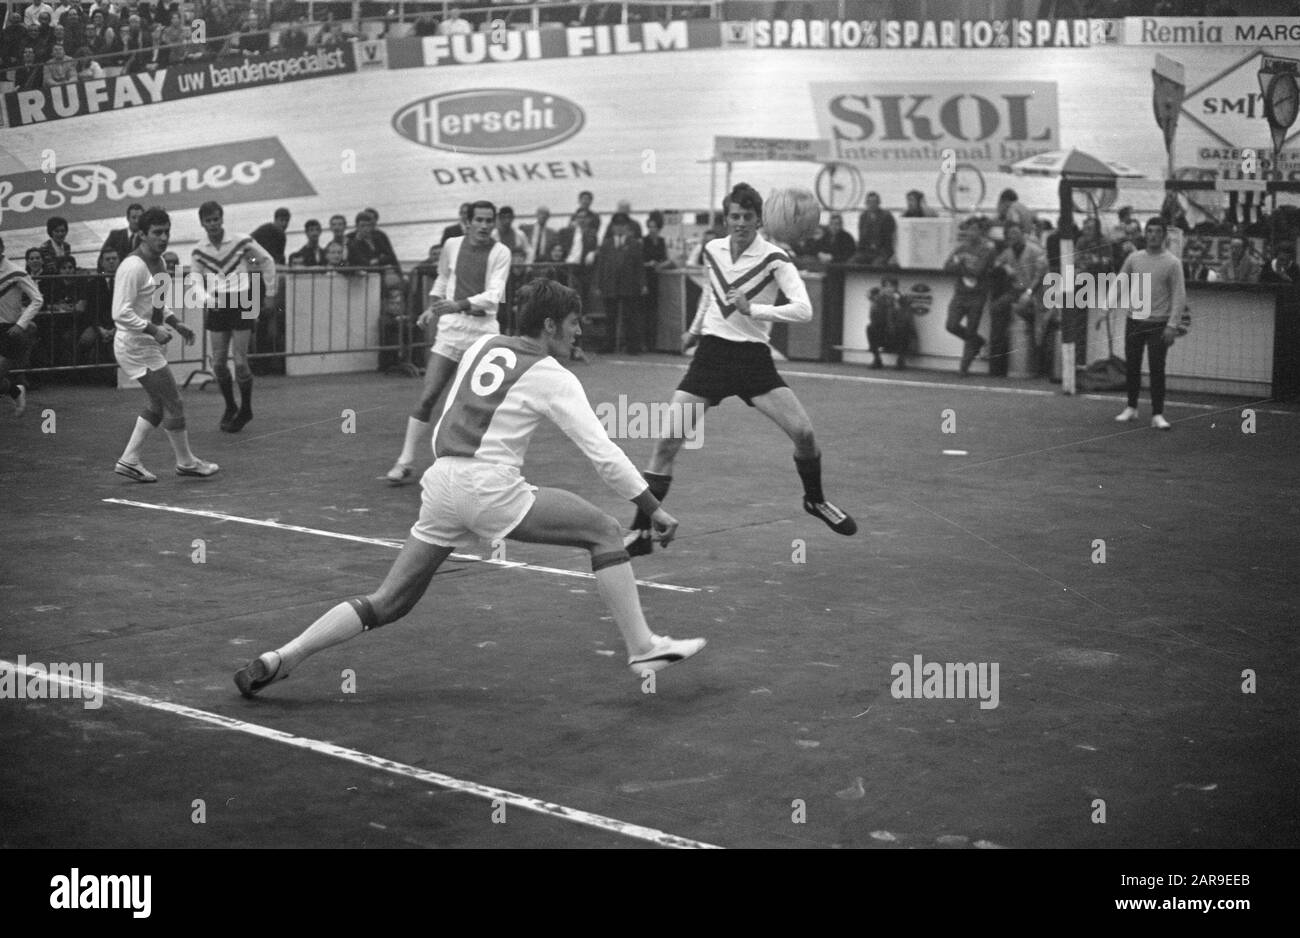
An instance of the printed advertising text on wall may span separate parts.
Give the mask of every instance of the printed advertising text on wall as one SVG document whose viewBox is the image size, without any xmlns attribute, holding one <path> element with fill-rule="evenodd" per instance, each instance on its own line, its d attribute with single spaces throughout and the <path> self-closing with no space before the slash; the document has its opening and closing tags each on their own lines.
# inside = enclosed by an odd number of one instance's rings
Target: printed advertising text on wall
<svg viewBox="0 0 1300 938">
<path fill-rule="evenodd" d="M 1219 46 L 1264 44 L 1283 45 L 1300 45 L 1300 17 L 1279 17 L 1130 17 L 1123 20 L 1123 44 L 1138 46 Z"/>
<path fill-rule="evenodd" d="M 420 145 L 459 153 L 480 154 L 504 154 L 531 151 L 556 144 L 578 134 L 585 122 L 585 114 L 577 104 L 557 95 L 534 91 L 500 88 L 467 90 L 426 97 L 406 105 L 394 114 L 392 124 L 398 134 Z"/>
<path fill-rule="evenodd" d="M 819 136 L 831 139 L 832 159 L 877 172 L 931 170 L 937 173 L 949 149 L 959 162 L 971 164 L 983 171 L 997 171 L 999 166 L 1059 147 L 1057 84 L 1047 82 L 881 82 L 866 80 L 851 82 L 814 83 L 810 85 Z"/>
<path fill-rule="evenodd" d="M 1078 48 L 1109 44 L 1118 41 L 1118 21 L 1099 19 L 1026 20 L 1019 19 L 918 21 L 910 20 L 860 20 L 776 19 L 772 20 L 730 21 L 722 23 L 722 44 L 728 47 L 790 49 L 960 49 L 987 48 Z"/>
<path fill-rule="evenodd" d="M 1256 52 L 1198 87 L 1189 90 L 1182 103 L 1182 111 L 1198 125 L 1227 147 L 1254 147 L 1262 154 L 1272 152 L 1271 135 L 1264 111 L 1264 99 L 1257 76 L 1265 56 L 1262 52 Z M 1293 140 L 1300 134 L 1300 126 L 1296 126 L 1286 139 Z"/>
<path fill-rule="evenodd" d="M 42 227 L 55 214 L 73 222 L 124 217 L 128 205 L 134 202 L 171 209 L 189 209 L 211 198 L 228 205 L 317 194 L 278 138 L 263 138 L 189 149 L 92 162 L 70 163 L 59 167 L 51 176 L 34 170 L 0 177 L 0 226 L 22 229 Z"/>
</svg>

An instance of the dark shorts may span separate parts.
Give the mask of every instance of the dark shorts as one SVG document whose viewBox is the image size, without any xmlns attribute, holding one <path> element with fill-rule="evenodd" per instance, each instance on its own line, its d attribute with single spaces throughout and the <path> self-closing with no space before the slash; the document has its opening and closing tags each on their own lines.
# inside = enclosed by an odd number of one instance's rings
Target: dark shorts
<svg viewBox="0 0 1300 938">
<path fill-rule="evenodd" d="M 16 325 L 6 324 L 0 324 L 0 357 L 9 361 L 12 366 L 20 367 L 25 363 L 27 355 L 34 343 L 34 336 Z"/>
<path fill-rule="evenodd" d="M 754 398 L 787 385 L 775 369 L 770 347 L 766 343 L 732 341 L 706 335 L 701 338 L 692 363 L 677 389 L 706 399 L 713 407 L 732 394 L 738 396 L 750 407 Z"/>
<path fill-rule="evenodd" d="M 211 331 L 249 331 L 257 324 L 257 318 L 244 318 L 244 309 L 237 307 L 220 307 L 204 310 L 204 328 Z"/>
</svg>

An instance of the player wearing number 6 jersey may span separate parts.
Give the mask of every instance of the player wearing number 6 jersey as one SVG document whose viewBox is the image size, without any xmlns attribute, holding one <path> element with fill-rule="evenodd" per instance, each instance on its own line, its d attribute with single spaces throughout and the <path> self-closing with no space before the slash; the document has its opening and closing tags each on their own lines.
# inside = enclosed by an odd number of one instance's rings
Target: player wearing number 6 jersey
<svg viewBox="0 0 1300 938">
<path fill-rule="evenodd" d="M 677 640 L 653 634 L 645 622 L 619 522 L 580 497 L 563 490 L 530 486 L 520 472 L 530 440 L 543 418 L 553 421 L 590 459 L 606 483 L 648 515 L 664 547 L 672 540 L 679 523 L 664 511 L 624 453 L 607 437 L 578 380 L 551 356 L 567 359 L 580 328 L 581 305 L 576 292 L 553 281 L 538 279 L 520 293 L 520 337 L 483 336 L 465 352 L 433 439 L 436 460 L 422 478 L 422 510 L 387 578 L 375 592 L 336 605 L 293 641 L 255 659 L 234 675 L 237 687 L 246 697 L 287 676 L 309 655 L 405 616 L 421 598 L 435 572 L 455 548 L 486 538 L 582 547 L 589 550 L 597 587 L 626 642 L 629 666 L 636 674 L 657 670 L 695 654 L 706 644 L 704 639 Z"/>
</svg>

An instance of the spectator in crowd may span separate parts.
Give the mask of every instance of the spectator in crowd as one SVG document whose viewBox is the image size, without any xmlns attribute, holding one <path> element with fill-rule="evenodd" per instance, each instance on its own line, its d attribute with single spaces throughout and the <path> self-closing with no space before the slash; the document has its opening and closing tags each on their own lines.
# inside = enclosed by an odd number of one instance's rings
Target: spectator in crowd
<svg viewBox="0 0 1300 938">
<path fill-rule="evenodd" d="M 85 312 L 77 327 L 78 341 L 78 364 L 110 363 L 114 361 L 112 347 L 115 329 L 111 306 L 114 280 L 120 258 L 115 250 L 107 249 L 100 252 L 95 277 L 90 278 Z"/>
<path fill-rule="evenodd" d="M 105 250 L 112 248 L 120 258 L 126 257 L 139 245 L 140 235 L 137 229 L 139 217 L 144 211 L 143 206 L 138 203 L 132 203 L 126 211 L 127 227 L 112 230 L 101 247 L 101 253 Z"/>
<path fill-rule="evenodd" d="M 385 250 L 375 237 L 376 226 L 374 217 L 369 211 L 363 210 L 357 214 L 355 230 L 349 235 L 347 243 L 347 265 L 352 267 L 389 268 L 400 274 L 400 265 L 390 250 Z"/>
<path fill-rule="evenodd" d="M 326 21 L 312 38 L 309 47 L 317 49 L 327 49 L 341 47 L 345 40 L 340 27 L 332 22 Z"/>
<path fill-rule="evenodd" d="M 858 223 L 857 262 L 868 265 L 883 266 L 894 262 L 896 230 L 896 221 L 889 211 L 882 208 L 879 193 L 869 192 L 866 197 L 866 207 L 859 216 Z"/>
<path fill-rule="evenodd" d="M 1050 372 L 1051 354 L 1044 341 L 1050 319 L 1055 310 L 1046 310 L 1042 303 L 1043 278 L 1049 270 L 1045 250 L 1026 238 L 1019 225 L 1012 222 L 1004 225 L 1005 248 L 993 262 L 1002 275 L 998 278 L 999 290 L 990 305 L 989 375 L 1001 377 L 1007 376 L 1010 345 L 1010 327 L 1013 315 L 1026 322 L 1031 338 L 1031 361 L 1037 362 L 1039 376 Z"/>
<path fill-rule="evenodd" d="M 437 33 L 442 36 L 465 35 L 475 31 L 469 21 L 461 17 L 459 8 L 451 8 L 447 16 L 438 26 Z"/>
<path fill-rule="evenodd" d="M 347 226 L 346 217 L 341 214 L 333 214 L 329 220 L 329 226 L 331 234 L 330 243 L 335 243 L 341 246 L 346 254 L 346 246 Z"/>
<path fill-rule="evenodd" d="M 384 231 L 377 226 L 380 218 L 378 211 L 372 207 L 368 207 L 364 210 L 371 216 L 375 226 L 371 237 L 381 253 L 393 257 L 395 260 L 397 256 L 390 239 Z M 396 268 L 400 272 L 400 264 Z"/>
<path fill-rule="evenodd" d="M 459 219 L 459 223 L 446 227 L 442 233 L 440 244 L 445 244 L 447 240 L 453 237 L 463 237 L 468 230 L 471 206 L 471 203 L 465 202 L 460 205 L 458 213 Z"/>
<path fill-rule="evenodd" d="M 25 45 L 33 49 L 35 62 L 42 65 L 49 60 L 53 37 L 52 29 L 42 27 L 39 23 L 33 24 L 26 24 L 27 36 Z"/>
<path fill-rule="evenodd" d="M 265 55 L 270 52 L 270 38 L 265 25 L 255 10 L 250 9 L 246 18 L 240 43 L 240 47 L 245 53 L 257 56 Z"/>
<path fill-rule="evenodd" d="M 122 38 L 123 51 L 129 54 L 122 60 L 121 65 L 126 73 L 135 74 L 145 71 L 154 56 L 152 35 L 139 14 L 134 13 L 129 16 Z"/>
<path fill-rule="evenodd" d="M 53 7 L 44 0 L 33 0 L 26 8 L 24 12 L 24 22 L 28 25 L 39 25 L 41 14 L 46 14 L 52 17 L 53 11 Z"/>
<path fill-rule="evenodd" d="M 594 198 L 594 194 L 590 191 L 584 190 L 578 194 L 578 207 L 574 212 L 585 212 L 594 223 L 598 233 L 600 224 L 600 215 L 591 208 Z"/>
<path fill-rule="evenodd" d="M 908 298 L 900 293 L 898 277 L 884 276 L 878 288 L 874 288 L 867 294 L 870 302 L 869 323 L 866 330 L 869 349 L 873 356 L 870 369 L 883 369 L 880 351 L 891 352 L 896 355 L 896 369 L 901 370 L 906 369 L 906 360 L 914 340 L 913 313 Z"/>
<path fill-rule="evenodd" d="M 515 216 L 512 207 L 507 205 L 498 209 L 496 224 L 492 232 L 493 240 L 503 244 L 511 251 L 512 263 L 524 263 L 527 259 L 527 247 L 526 240 L 521 232 L 517 231 L 513 226 Z"/>
<path fill-rule="evenodd" d="M 1138 220 L 1130 216 L 1124 224 L 1124 231 L 1119 240 L 1112 244 L 1112 269 L 1118 270 L 1129 255 L 1145 250 L 1145 242 L 1142 223 Z"/>
<path fill-rule="evenodd" d="M 33 247 L 28 249 L 25 253 L 25 266 L 26 272 L 30 277 L 35 278 L 41 277 L 45 272 L 44 257 L 40 248 Z"/>
<path fill-rule="evenodd" d="M 285 251 L 287 243 L 287 237 L 286 232 L 291 219 L 291 212 L 286 208 L 282 207 L 275 210 L 273 214 L 273 220 L 260 226 L 251 233 L 251 237 L 270 255 L 277 265 L 286 265 Z"/>
<path fill-rule="evenodd" d="M 1160 216 L 1166 223 L 1169 228 L 1177 228 L 1185 233 L 1190 231 L 1190 226 L 1177 192 L 1171 191 L 1166 196 L 1161 206 Z"/>
<path fill-rule="evenodd" d="M 824 263 L 847 263 L 855 254 L 857 247 L 853 237 L 844 230 L 842 213 L 834 212 L 830 215 L 826 232 L 816 245 L 817 257 Z"/>
<path fill-rule="evenodd" d="M 965 343 L 959 370 L 961 376 L 966 376 L 975 357 L 986 341 L 978 332 L 989 290 L 989 273 L 995 259 L 994 246 L 985 235 L 983 226 L 978 219 L 968 218 L 961 226 L 959 234 L 960 242 L 945 262 L 944 269 L 959 275 L 954 294 L 949 306 L 945 328 Z"/>
<path fill-rule="evenodd" d="M 1300 267 L 1297 266 L 1294 243 L 1290 241 L 1280 241 L 1275 245 L 1272 258 L 1260 273 L 1259 283 L 1270 283 L 1291 284 L 1300 283 Z"/>
<path fill-rule="evenodd" d="M 68 12 L 77 7 L 71 0 L 57 0 L 52 5 L 52 22 L 57 26 L 62 24 L 63 19 Z"/>
<path fill-rule="evenodd" d="M 135 6 L 134 10 L 130 12 L 127 18 L 129 21 L 129 15 L 134 15 L 140 17 L 142 28 L 151 33 L 156 19 L 153 9 L 149 3 L 144 0 L 140 0 Z M 123 10 L 130 10 L 127 6 Z"/>
<path fill-rule="evenodd" d="M 1218 275 L 1206 261 L 1206 245 L 1196 237 L 1188 240 L 1184 248 L 1182 266 L 1185 283 L 1202 282 L 1212 282 L 1218 280 Z"/>
<path fill-rule="evenodd" d="M 182 18 L 180 12 L 169 12 L 165 21 L 166 26 L 160 27 L 154 41 L 159 53 L 157 60 L 159 67 L 165 67 L 170 64 L 178 64 L 185 59 L 185 47 L 190 33 L 182 24 Z"/>
<path fill-rule="evenodd" d="M 1001 192 L 997 206 L 997 220 L 1004 226 L 1011 224 L 1017 224 L 1025 236 L 1034 237 L 1037 233 L 1036 215 L 1029 208 L 1019 201 L 1018 193 L 1013 189 L 1008 188 Z"/>
<path fill-rule="evenodd" d="M 56 270 L 62 257 L 73 257 L 73 251 L 70 244 L 66 241 L 69 231 L 69 223 L 65 218 L 58 216 L 52 216 L 46 223 L 48 239 L 40 245 L 44 267 L 52 271 Z"/>
<path fill-rule="evenodd" d="M 1131 230 L 1131 224 L 1134 220 L 1132 206 L 1122 206 L 1117 212 L 1117 221 L 1110 231 L 1108 236 L 1111 242 L 1117 244 L 1129 239 Z"/>
<path fill-rule="evenodd" d="M 22 47 L 20 65 L 13 71 L 13 80 L 16 91 L 25 91 L 38 90 L 43 87 L 44 67 L 36 62 L 36 50 L 32 45 Z"/>
<path fill-rule="evenodd" d="M 104 70 L 92 56 L 89 48 L 84 47 L 77 51 L 77 78 L 82 81 L 104 78 Z"/>
<path fill-rule="evenodd" d="M 279 31 L 278 44 L 281 51 L 291 55 L 302 55 L 308 47 L 308 36 L 302 25 L 305 21 L 305 17 Z"/>
<path fill-rule="evenodd" d="M 331 241 L 326 246 L 324 251 L 325 265 L 327 267 L 335 268 L 344 267 L 347 263 L 347 252 L 345 247 L 342 243 Z"/>
<path fill-rule="evenodd" d="M 90 23 L 87 29 L 87 36 L 84 44 L 97 56 L 109 56 L 121 51 L 122 46 L 116 31 L 113 27 L 107 24 L 104 10 L 97 10 L 91 14 Z"/>
<path fill-rule="evenodd" d="M 113 0 L 97 0 L 89 5 L 88 13 L 93 17 L 97 12 L 103 15 L 105 25 L 116 28 L 120 22 L 123 6 Z"/>
<path fill-rule="evenodd" d="M 937 217 L 937 212 L 925 204 L 925 196 L 920 190 L 910 190 L 905 194 L 906 204 L 902 217 L 909 218 Z"/>
<path fill-rule="evenodd" d="M 646 290 L 644 310 L 647 345 L 646 351 L 655 351 L 658 319 L 659 283 L 657 275 L 659 271 L 671 268 L 673 265 L 668 256 L 668 245 L 661 233 L 664 222 L 663 214 L 656 210 L 649 213 L 646 224 L 646 232 L 642 242 L 642 255 L 645 268 Z"/>
<path fill-rule="evenodd" d="M 85 27 L 86 21 L 79 7 L 73 6 L 65 14 L 61 24 L 64 31 L 63 37 L 65 49 L 77 50 L 88 46 Z"/>
<path fill-rule="evenodd" d="M 0 67 L 8 67 L 18 65 L 21 61 L 21 52 L 27 38 L 27 32 L 23 24 L 23 17 L 20 12 L 12 11 L 8 15 L 6 24 L 0 32 Z"/>
<path fill-rule="evenodd" d="M 598 249 L 595 267 L 595 278 L 603 300 L 606 314 L 606 330 L 604 350 L 608 352 L 622 352 L 624 346 L 628 355 L 639 355 L 643 347 L 651 344 L 652 339 L 645 334 L 644 297 L 646 293 L 644 262 L 640 240 L 633 235 L 629 218 L 625 213 L 617 212 L 612 216 L 609 235 Z"/>
<path fill-rule="evenodd" d="M 1260 281 L 1261 267 L 1259 262 L 1248 249 L 1245 237 L 1235 236 L 1230 240 L 1230 256 L 1222 262 L 1218 272 L 1221 281 L 1254 283 Z"/>
<path fill-rule="evenodd" d="M 638 239 L 643 238 L 643 232 L 641 226 L 632 216 L 632 210 L 630 200 L 619 200 L 616 207 L 616 211 L 623 213 L 628 216 L 629 231 L 632 236 Z"/>
<path fill-rule="evenodd" d="M 325 249 L 321 247 L 319 243 L 322 233 L 322 227 L 319 221 L 315 219 L 310 219 L 305 223 L 304 230 L 307 241 L 305 245 L 289 257 L 290 266 L 320 267 L 326 266 Z"/>
<path fill-rule="evenodd" d="M 526 240 L 527 250 L 527 260 L 531 263 L 544 263 L 550 256 L 552 247 L 558 239 L 558 231 L 548 226 L 550 215 L 549 207 L 539 206 L 536 211 L 536 223 L 531 225 L 526 224 L 521 226 L 521 230 Z"/>
<path fill-rule="evenodd" d="M 1111 271 L 1113 258 L 1110 243 L 1101 232 L 1099 219 L 1095 216 L 1088 216 L 1084 221 L 1079 236 L 1075 243 L 1075 251 L 1074 266 L 1076 270 L 1095 274 Z"/>
</svg>

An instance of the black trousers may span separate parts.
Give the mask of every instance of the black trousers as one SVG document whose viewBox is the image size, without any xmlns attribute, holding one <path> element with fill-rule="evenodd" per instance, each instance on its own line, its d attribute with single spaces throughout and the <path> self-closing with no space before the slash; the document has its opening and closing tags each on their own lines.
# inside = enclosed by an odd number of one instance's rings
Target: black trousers
<svg viewBox="0 0 1300 938">
<path fill-rule="evenodd" d="M 1140 393 L 1143 352 L 1147 351 L 1150 374 L 1150 390 L 1153 416 L 1162 414 L 1165 396 L 1165 370 L 1168 348 L 1163 339 L 1164 328 L 1169 324 L 1164 320 L 1136 320 L 1131 318 L 1126 321 L 1126 335 L 1125 342 L 1127 401 L 1129 407 L 1137 408 Z"/>
</svg>

